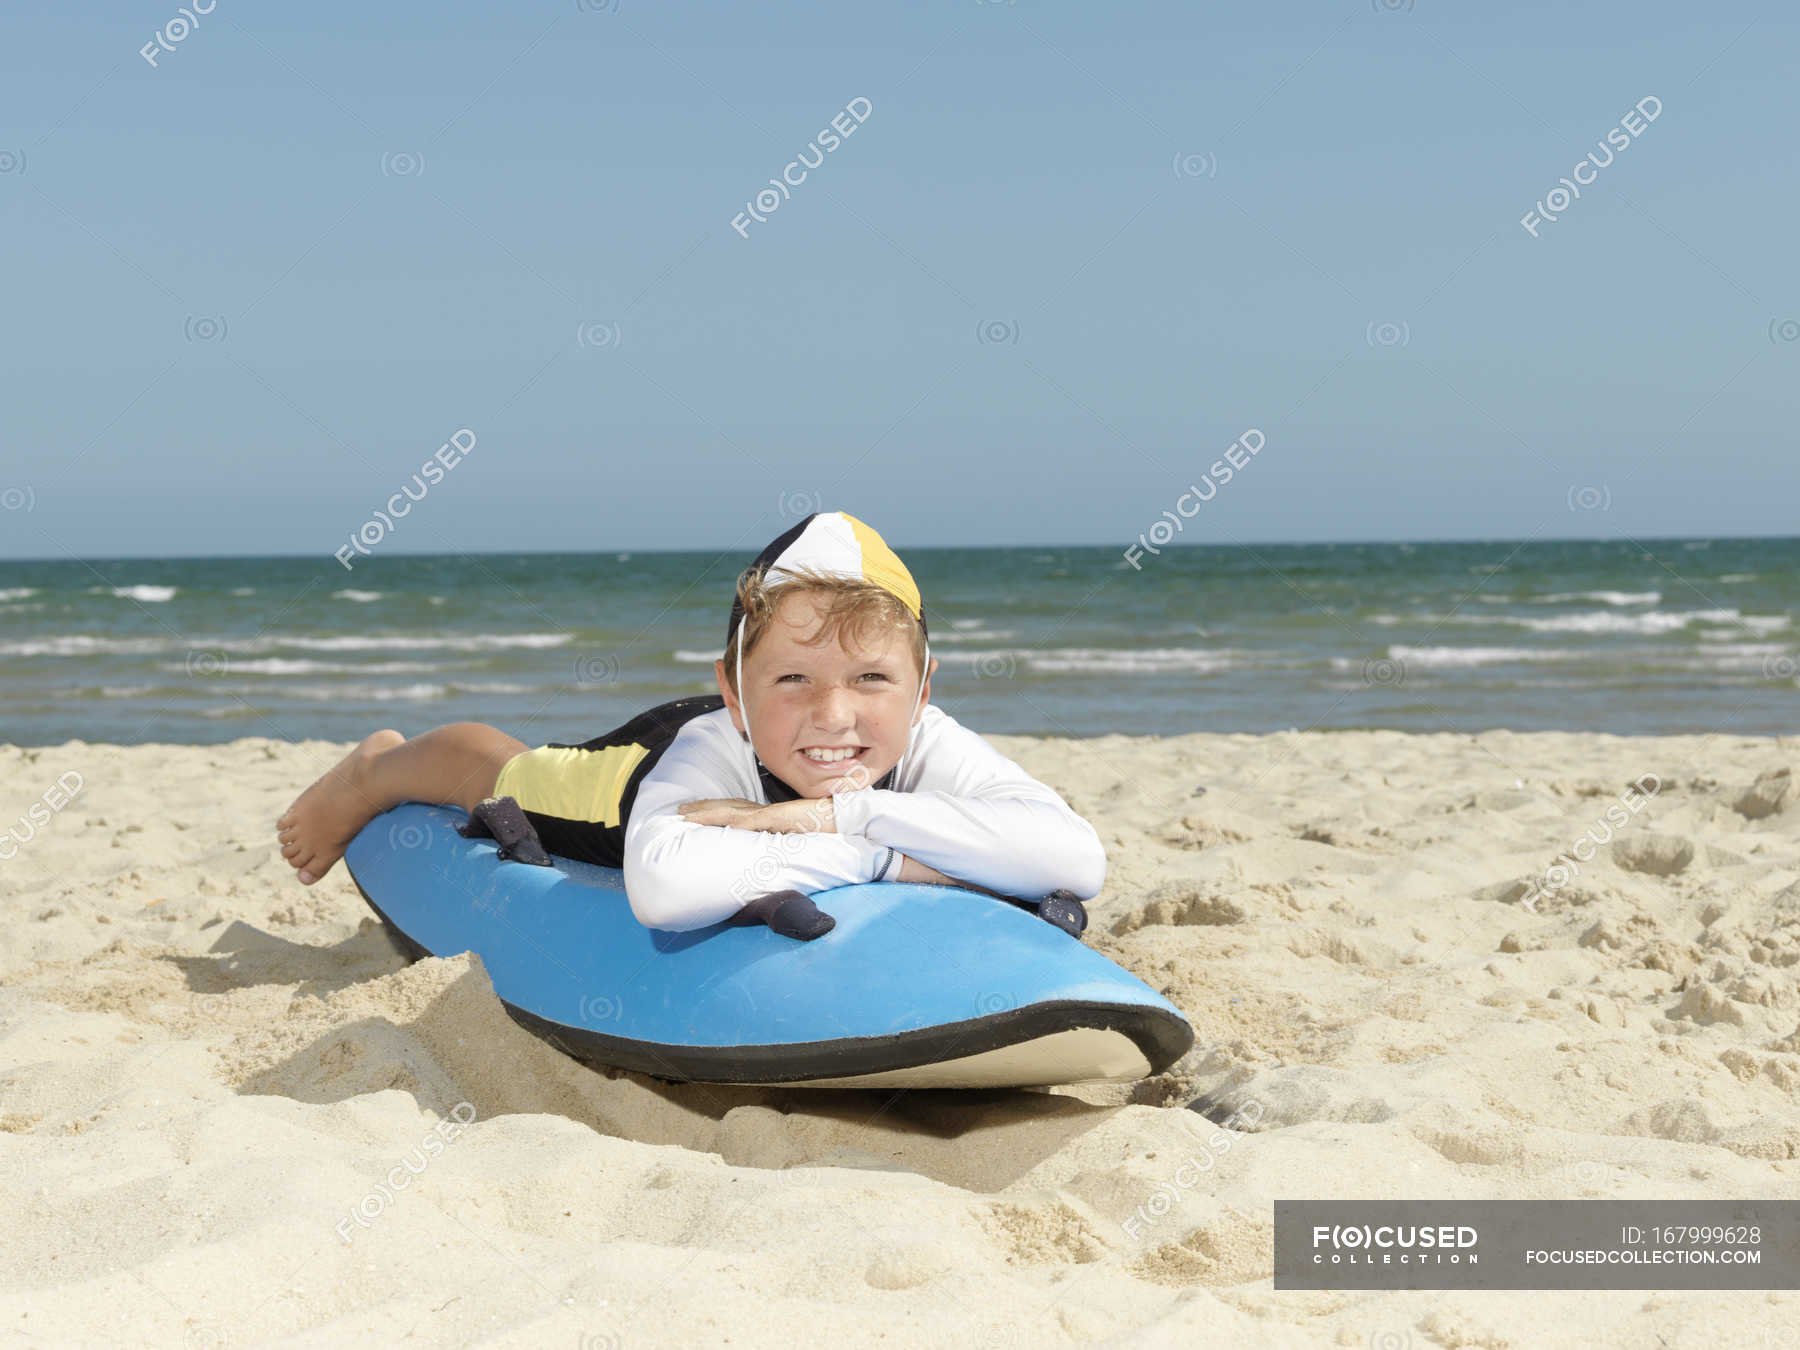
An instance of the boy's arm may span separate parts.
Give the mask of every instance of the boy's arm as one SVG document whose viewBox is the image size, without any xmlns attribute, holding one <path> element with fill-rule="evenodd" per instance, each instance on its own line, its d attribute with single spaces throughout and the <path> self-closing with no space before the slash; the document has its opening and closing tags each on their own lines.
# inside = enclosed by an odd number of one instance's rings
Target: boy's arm
<svg viewBox="0 0 1800 1350">
<path fill-rule="evenodd" d="M 689 800 L 742 795 L 750 789 L 743 768 L 734 768 L 696 720 L 684 727 L 640 785 L 625 828 L 623 869 L 626 891 L 634 916 L 647 927 L 684 932 L 728 919 L 755 897 L 789 888 L 810 894 L 840 885 L 876 880 L 885 863 L 890 877 L 897 875 L 899 859 L 889 862 L 887 847 L 866 838 L 832 833 L 782 834 L 691 823 L 682 817 L 679 807 Z"/>
<path fill-rule="evenodd" d="M 836 830 L 900 849 L 904 854 L 946 874 L 1019 898 L 1039 898 L 1060 887 L 1089 900 L 1103 887 L 1106 869 L 1105 851 L 1094 828 L 1070 808 L 1054 790 L 1031 776 L 977 735 L 938 710 L 938 716 L 918 728 L 913 753 L 921 770 L 916 788 L 906 791 L 867 789 L 833 795 Z"/>
</svg>

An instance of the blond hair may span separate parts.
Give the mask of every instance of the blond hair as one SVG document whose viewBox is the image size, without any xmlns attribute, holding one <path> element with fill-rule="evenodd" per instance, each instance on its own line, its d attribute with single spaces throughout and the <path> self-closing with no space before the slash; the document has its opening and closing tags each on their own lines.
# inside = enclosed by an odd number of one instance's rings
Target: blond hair
<svg viewBox="0 0 1800 1350">
<path fill-rule="evenodd" d="M 816 647 L 835 636 L 842 646 L 846 634 L 855 645 L 866 645 L 870 635 L 897 628 L 908 630 L 913 663 L 922 677 L 926 656 L 926 639 L 923 629 L 901 600 L 889 591 L 865 579 L 824 572 L 805 566 L 786 568 L 771 582 L 765 566 L 752 566 L 738 576 L 737 599 L 742 608 L 743 654 L 746 660 L 773 621 L 779 601 L 790 593 L 819 598 L 825 603 L 820 631 L 803 644 Z M 737 687 L 736 666 L 736 634 L 724 653 L 726 678 L 734 694 L 741 694 Z"/>
</svg>

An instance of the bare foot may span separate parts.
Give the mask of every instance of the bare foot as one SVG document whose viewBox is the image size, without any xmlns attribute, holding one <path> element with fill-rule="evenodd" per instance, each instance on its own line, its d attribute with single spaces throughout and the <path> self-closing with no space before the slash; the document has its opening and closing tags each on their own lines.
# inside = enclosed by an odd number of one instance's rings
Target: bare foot
<svg viewBox="0 0 1800 1350">
<path fill-rule="evenodd" d="M 394 730 L 380 730 L 366 738 L 342 760 L 304 791 L 276 823 L 284 857 L 297 871 L 302 884 L 311 885 L 325 875 L 342 856 L 348 844 L 379 810 L 363 789 L 369 763 L 375 756 L 404 742 L 405 736 Z"/>
</svg>

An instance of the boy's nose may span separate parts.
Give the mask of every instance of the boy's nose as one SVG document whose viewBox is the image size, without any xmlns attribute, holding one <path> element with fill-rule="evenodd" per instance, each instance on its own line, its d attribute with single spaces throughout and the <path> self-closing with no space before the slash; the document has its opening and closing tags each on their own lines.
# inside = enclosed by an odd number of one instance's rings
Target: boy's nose
<svg viewBox="0 0 1800 1350">
<path fill-rule="evenodd" d="M 821 730 L 841 730 L 855 722 L 849 690 L 826 688 L 819 693 L 814 703 L 813 720 Z"/>
</svg>

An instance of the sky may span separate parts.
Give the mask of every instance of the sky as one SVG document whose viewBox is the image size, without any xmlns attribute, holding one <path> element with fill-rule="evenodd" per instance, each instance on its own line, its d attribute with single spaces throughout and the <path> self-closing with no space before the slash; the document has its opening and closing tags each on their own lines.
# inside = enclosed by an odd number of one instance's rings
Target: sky
<svg viewBox="0 0 1800 1350">
<path fill-rule="evenodd" d="M 0 68 L 0 232 L 9 262 L 0 349 L 0 559 L 332 553 L 412 484 L 383 546 L 395 552 L 721 548 L 769 537 L 806 510 L 849 510 L 896 545 L 1129 544 L 1171 510 L 1186 518 L 1179 543 L 1793 534 L 1800 283 L 1793 247 L 1796 11 L 1764 2 L 1451 5 L 1442 0 L 1302 0 L 1280 5 L 933 3 L 873 6 L 576 2 L 265 6 L 111 0 L 8 20 Z M 1221 456 L 1251 430 L 1263 443 L 1222 481 Z"/>
</svg>

